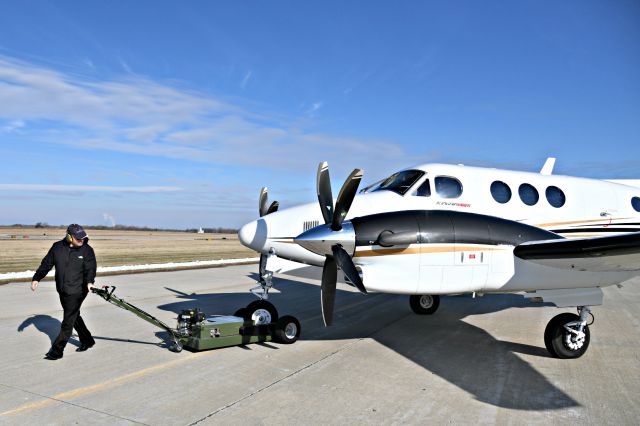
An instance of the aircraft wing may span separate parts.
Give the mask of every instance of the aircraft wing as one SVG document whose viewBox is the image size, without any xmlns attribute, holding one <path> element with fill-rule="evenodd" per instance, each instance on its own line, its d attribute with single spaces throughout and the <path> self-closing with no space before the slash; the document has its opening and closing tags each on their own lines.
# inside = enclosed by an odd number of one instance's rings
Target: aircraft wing
<svg viewBox="0 0 640 426">
<path fill-rule="evenodd" d="M 591 238 L 534 241 L 521 244 L 515 247 L 514 254 L 518 258 L 546 266 L 564 269 L 575 269 L 581 271 L 599 272 L 618 271 L 640 271 L 640 232 Z"/>
</svg>

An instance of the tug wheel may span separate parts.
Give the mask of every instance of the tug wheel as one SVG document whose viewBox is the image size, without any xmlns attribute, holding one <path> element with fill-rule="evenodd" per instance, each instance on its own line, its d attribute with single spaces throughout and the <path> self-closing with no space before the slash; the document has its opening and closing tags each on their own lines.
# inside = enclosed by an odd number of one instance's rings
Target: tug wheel
<svg viewBox="0 0 640 426">
<path fill-rule="evenodd" d="M 177 353 L 181 352 L 183 348 L 181 343 L 177 342 L 173 342 L 169 347 L 169 350 L 173 352 Z"/>
<path fill-rule="evenodd" d="M 565 327 L 569 324 L 580 320 L 579 316 L 572 313 L 562 313 L 551 319 L 545 330 L 544 337 L 545 345 L 549 352 L 554 357 L 564 359 L 569 359 L 581 357 L 587 351 L 590 341 L 590 332 L 588 326 L 584 327 L 582 335 L 568 331 Z M 576 329 L 576 326 L 568 326 L 572 329 Z"/>
<path fill-rule="evenodd" d="M 253 321 L 254 325 L 274 323 L 278 320 L 278 313 L 274 305 L 265 300 L 258 300 L 249 304 L 245 309 L 245 314 L 244 319 Z"/>
<path fill-rule="evenodd" d="M 277 322 L 274 335 L 274 341 L 285 344 L 291 344 L 296 342 L 300 336 L 301 328 L 299 321 L 293 316 L 286 315 L 279 319 Z"/>
<path fill-rule="evenodd" d="M 430 315 L 436 312 L 439 306 L 440 300 L 440 295 L 410 295 L 410 306 L 414 313 L 421 315 Z"/>
</svg>

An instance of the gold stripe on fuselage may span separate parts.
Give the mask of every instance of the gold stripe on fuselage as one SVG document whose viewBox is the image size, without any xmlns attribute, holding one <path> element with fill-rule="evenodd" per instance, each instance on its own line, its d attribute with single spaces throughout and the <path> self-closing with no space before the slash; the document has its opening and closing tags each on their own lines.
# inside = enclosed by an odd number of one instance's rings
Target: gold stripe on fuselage
<svg viewBox="0 0 640 426">
<path fill-rule="evenodd" d="M 411 246 L 400 248 L 396 247 L 388 248 L 378 246 L 375 248 L 363 247 L 357 248 L 354 257 L 369 257 L 378 256 L 401 255 L 405 255 L 431 253 L 445 253 L 471 251 L 485 251 L 500 250 L 499 248 L 491 246 L 478 246 L 466 245 L 462 246 L 450 245 L 439 246 L 426 244 L 428 245 Z"/>
<path fill-rule="evenodd" d="M 633 219 L 630 217 L 625 217 L 623 218 L 604 218 L 588 220 L 582 220 L 568 221 L 549 223 L 537 224 L 533 225 L 541 228 L 564 225 L 572 225 L 592 223 L 598 222 L 602 222 L 603 225 L 609 225 L 607 224 L 615 225 L 614 221 Z"/>
</svg>

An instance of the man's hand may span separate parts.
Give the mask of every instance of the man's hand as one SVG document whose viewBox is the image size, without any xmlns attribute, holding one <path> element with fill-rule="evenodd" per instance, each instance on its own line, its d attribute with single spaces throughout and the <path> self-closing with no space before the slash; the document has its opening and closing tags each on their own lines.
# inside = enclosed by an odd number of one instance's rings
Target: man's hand
<svg viewBox="0 0 640 426">
<path fill-rule="evenodd" d="M 32 280 L 31 287 L 32 291 L 35 291 L 37 289 L 39 282 L 34 280 L 33 282 Z"/>
<path fill-rule="evenodd" d="M 95 283 L 87 283 L 87 290 L 90 292 L 92 288 L 96 288 L 97 287 L 93 284 Z"/>
</svg>

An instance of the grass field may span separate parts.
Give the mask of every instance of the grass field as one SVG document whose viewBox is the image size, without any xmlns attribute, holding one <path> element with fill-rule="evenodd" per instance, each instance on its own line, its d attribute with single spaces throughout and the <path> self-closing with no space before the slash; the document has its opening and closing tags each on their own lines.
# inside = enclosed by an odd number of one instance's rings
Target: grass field
<svg viewBox="0 0 640 426">
<path fill-rule="evenodd" d="M 112 266 L 159 263 L 256 257 L 257 253 L 242 246 L 239 242 L 236 234 L 201 234 L 181 232 L 159 232 L 104 230 L 88 230 L 90 245 L 94 248 L 99 266 Z M 12 228 L 0 227 L 0 273 L 17 272 L 37 269 L 41 260 L 54 242 L 63 238 L 65 230 L 58 228 Z"/>
</svg>

